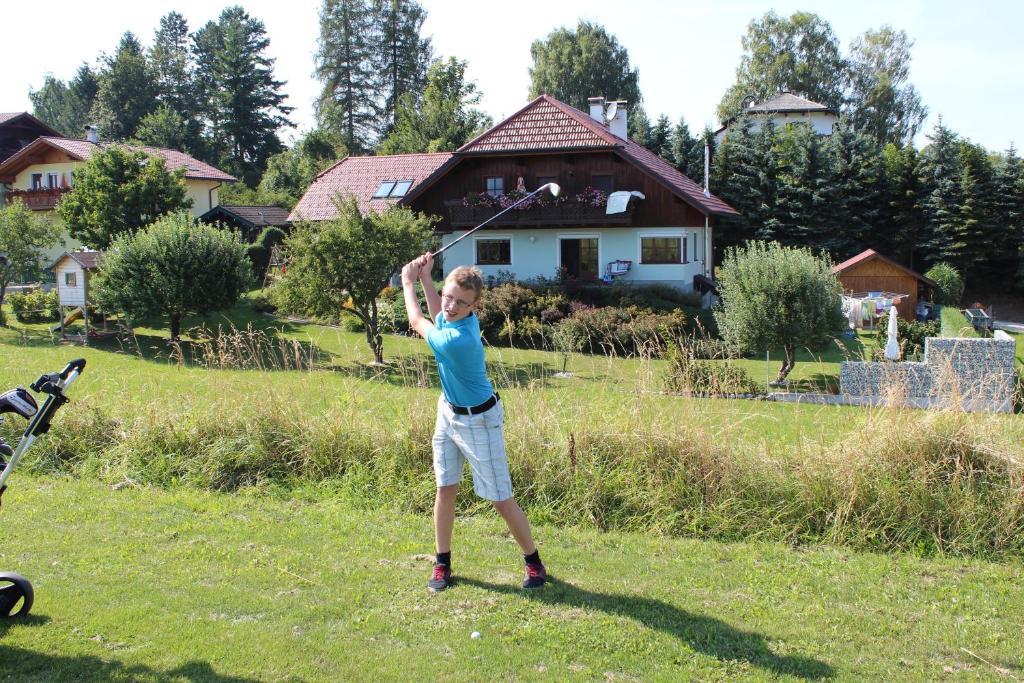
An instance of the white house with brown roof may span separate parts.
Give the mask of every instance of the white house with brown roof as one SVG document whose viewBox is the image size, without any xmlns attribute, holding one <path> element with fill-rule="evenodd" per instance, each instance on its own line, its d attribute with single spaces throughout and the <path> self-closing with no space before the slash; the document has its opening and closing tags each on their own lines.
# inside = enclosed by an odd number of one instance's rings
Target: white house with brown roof
<svg viewBox="0 0 1024 683">
<path fill-rule="evenodd" d="M 20 197 L 28 207 L 36 211 L 52 212 L 62 195 L 73 188 L 75 171 L 86 162 L 96 149 L 120 143 L 102 142 L 95 139 L 82 140 L 42 135 L 0 163 L 0 183 L 3 187 L 4 201 L 10 201 L 15 197 Z M 219 204 L 218 189 L 223 183 L 237 181 L 234 177 L 212 166 L 176 150 L 143 146 L 130 146 L 149 154 L 163 157 L 168 171 L 185 168 L 186 198 L 192 200 L 191 212 L 198 217 Z M 65 235 L 65 244 L 54 248 L 46 255 L 52 260 L 66 250 L 80 249 L 83 245 Z"/>
<path fill-rule="evenodd" d="M 291 220 L 324 220 L 335 216 L 334 199 L 338 196 L 355 196 L 361 208 L 381 211 L 394 204 L 441 217 L 436 229 L 441 244 L 448 244 L 489 218 L 496 217 L 486 227 L 444 252 L 444 272 L 460 264 L 477 265 L 487 277 L 507 273 L 521 280 L 562 275 L 584 281 L 619 279 L 637 284 L 666 283 L 684 290 L 693 290 L 696 276 L 710 276 L 713 260 L 713 230 L 718 217 L 736 215 L 735 210 L 626 135 L 626 104 L 593 98 L 589 114 L 543 94 L 512 115 L 453 153 L 345 158 L 319 176 L 293 210 Z M 562 187 L 558 200 L 548 197 L 497 216 L 503 207 L 512 203 L 517 192 L 533 190 L 552 181 Z M 629 201 L 624 212 L 607 213 L 607 197 L 615 191 L 636 191 L 643 197 Z"/>
<path fill-rule="evenodd" d="M 789 92 L 784 92 L 773 98 L 761 103 L 753 103 L 744 109 L 741 115 L 752 115 L 751 132 L 759 131 L 764 120 L 769 120 L 778 128 L 796 125 L 807 125 L 820 135 L 831 135 L 834 125 L 838 122 L 839 116 L 838 110 L 827 105 L 809 100 Z M 721 144 L 725 137 L 729 128 L 740 116 L 734 116 L 727 120 L 715 134 L 716 144 Z"/>
</svg>

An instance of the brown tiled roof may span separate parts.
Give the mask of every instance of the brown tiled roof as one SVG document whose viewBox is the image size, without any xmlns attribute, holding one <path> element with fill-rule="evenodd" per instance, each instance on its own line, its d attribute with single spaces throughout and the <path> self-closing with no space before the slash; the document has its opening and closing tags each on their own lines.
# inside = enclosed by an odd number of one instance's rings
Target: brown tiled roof
<svg viewBox="0 0 1024 683">
<path fill-rule="evenodd" d="M 69 257 L 75 261 L 86 270 L 93 270 L 97 269 L 104 254 L 102 251 L 75 251 L 71 252 L 66 252 L 56 259 L 50 267 L 51 269 L 57 266 L 65 257 Z"/>
<path fill-rule="evenodd" d="M 42 145 L 54 147 L 78 159 L 87 160 L 97 148 L 121 144 L 109 142 L 94 143 L 84 140 L 50 136 L 39 137 L 27 146 L 4 161 L 0 166 L 0 175 L 12 175 L 28 164 L 21 162 Z M 168 170 L 174 170 L 185 167 L 185 177 L 191 179 L 218 180 L 228 182 L 236 181 L 236 178 L 210 165 L 200 161 L 180 151 L 162 148 L 125 145 L 132 149 L 138 149 L 150 154 L 162 157 Z M 17 166 L 18 170 L 8 170 Z"/>
<path fill-rule="evenodd" d="M 722 216 L 740 216 L 738 212 L 724 201 L 713 194 L 704 196 L 703 187 L 687 177 L 666 161 L 631 139 L 624 149 L 619 152 L 633 161 L 636 165 L 649 174 L 660 180 L 685 201 L 706 214 Z"/>
<path fill-rule="evenodd" d="M 268 205 L 227 205 L 221 204 L 207 213 L 215 212 L 219 210 L 231 214 L 256 227 L 275 226 L 285 226 L 290 225 L 289 218 L 289 210 L 281 207 Z"/>
<path fill-rule="evenodd" d="M 833 267 L 832 274 L 840 275 L 845 271 L 854 266 L 875 259 L 879 259 L 891 265 L 904 271 L 922 281 L 932 286 L 935 286 L 934 281 L 888 258 L 872 249 L 868 249 Z"/>
<path fill-rule="evenodd" d="M 393 199 L 371 199 L 382 181 L 412 180 L 413 184 L 407 193 L 406 197 L 425 179 L 430 176 L 454 156 L 449 152 L 384 156 L 358 156 L 345 158 L 318 176 L 288 217 L 289 221 L 308 220 L 326 220 L 338 215 L 334 201 L 336 196 L 355 196 L 361 211 L 366 212 L 370 210 L 382 212 L 397 202 Z"/>
<path fill-rule="evenodd" d="M 543 93 L 517 112 L 457 150 L 461 154 L 496 152 L 512 152 L 549 150 L 605 148 L 620 146 L 625 142 L 609 131 L 607 127 L 595 121 L 588 115 Z"/>
</svg>

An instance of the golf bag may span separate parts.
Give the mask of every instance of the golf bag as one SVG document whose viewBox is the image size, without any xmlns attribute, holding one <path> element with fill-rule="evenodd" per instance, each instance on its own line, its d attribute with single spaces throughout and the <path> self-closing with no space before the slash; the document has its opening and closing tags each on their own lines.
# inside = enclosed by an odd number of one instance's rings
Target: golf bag
<svg viewBox="0 0 1024 683">
<path fill-rule="evenodd" d="M 0 435 L 0 505 L 6 488 L 6 483 L 20 459 L 39 435 L 48 433 L 52 419 L 59 408 L 69 401 L 63 392 L 83 371 L 86 363 L 84 359 L 78 359 L 71 362 L 60 372 L 43 375 L 30 386 L 33 391 L 48 396 L 40 409 L 31 393 L 21 386 L 0 395 L 0 424 L 8 413 L 13 413 L 29 420 L 29 424 L 14 449 Z M 12 572 L 0 572 L 0 618 L 28 615 L 35 596 L 31 584 L 25 577 Z"/>
</svg>

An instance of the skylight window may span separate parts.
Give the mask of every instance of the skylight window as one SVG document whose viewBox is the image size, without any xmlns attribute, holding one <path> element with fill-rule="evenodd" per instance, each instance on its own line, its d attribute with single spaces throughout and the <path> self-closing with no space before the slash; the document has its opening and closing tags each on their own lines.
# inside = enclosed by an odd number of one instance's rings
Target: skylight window
<svg viewBox="0 0 1024 683">
<path fill-rule="evenodd" d="M 403 197 L 408 191 L 411 186 L 413 181 L 409 180 L 401 180 L 396 183 L 389 196 L 392 197 Z"/>
<path fill-rule="evenodd" d="M 387 198 L 389 195 L 395 187 L 396 183 L 395 181 L 382 181 L 373 196 L 373 198 Z"/>
</svg>

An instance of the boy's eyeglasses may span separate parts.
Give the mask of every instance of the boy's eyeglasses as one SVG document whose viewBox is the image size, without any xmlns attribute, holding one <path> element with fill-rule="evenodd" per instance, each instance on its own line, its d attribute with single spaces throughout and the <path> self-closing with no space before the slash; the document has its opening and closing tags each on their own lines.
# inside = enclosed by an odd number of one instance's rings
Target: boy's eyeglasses
<svg viewBox="0 0 1024 683">
<path fill-rule="evenodd" d="M 443 302 L 450 302 L 461 308 L 467 308 L 473 304 L 457 298 L 451 295 L 443 294 L 441 298 Z"/>
</svg>

